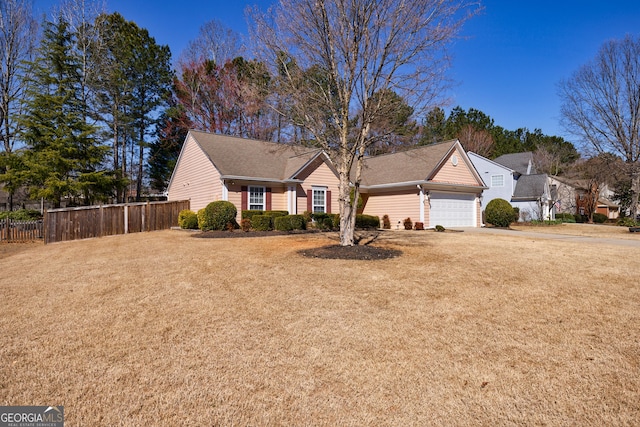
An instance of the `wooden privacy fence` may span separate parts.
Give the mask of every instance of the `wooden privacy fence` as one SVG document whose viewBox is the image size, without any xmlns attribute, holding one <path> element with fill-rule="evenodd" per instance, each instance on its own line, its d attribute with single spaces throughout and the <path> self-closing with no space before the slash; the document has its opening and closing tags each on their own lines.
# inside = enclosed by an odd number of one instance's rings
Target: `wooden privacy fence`
<svg viewBox="0 0 640 427">
<path fill-rule="evenodd" d="M 22 221 L 7 219 L 0 219 L 0 241 L 15 242 L 27 242 L 42 239 L 43 235 L 43 221 L 41 220 Z"/>
<path fill-rule="evenodd" d="M 44 244 L 63 241 L 130 233 L 167 229 L 178 225 L 178 218 L 179 212 L 190 207 L 190 201 L 171 201 L 169 202 L 157 202 L 135 203 L 83 207 L 49 210 L 45 212 L 44 221 Z"/>
</svg>

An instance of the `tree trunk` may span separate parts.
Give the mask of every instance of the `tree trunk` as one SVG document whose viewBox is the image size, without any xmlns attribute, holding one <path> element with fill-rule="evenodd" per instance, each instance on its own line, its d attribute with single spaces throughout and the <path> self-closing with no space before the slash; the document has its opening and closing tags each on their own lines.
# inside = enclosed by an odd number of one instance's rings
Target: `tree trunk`
<svg viewBox="0 0 640 427">
<path fill-rule="evenodd" d="M 341 165 L 339 172 L 339 201 L 340 223 L 340 246 L 354 246 L 355 217 L 355 210 L 350 199 L 350 182 L 349 171 L 347 169 L 348 165 Z"/>
<path fill-rule="evenodd" d="M 635 220 L 638 214 L 638 205 L 640 189 L 640 172 L 635 164 L 632 170 L 631 181 L 631 205 L 630 209 L 632 218 Z"/>
<path fill-rule="evenodd" d="M 144 147 L 144 126 L 141 126 L 140 131 L 139 152 L 138 173 L 136 185 L 136 200 L 139 201 L 141 200 L 142 187 L 143 169 Z"/>
</svg>

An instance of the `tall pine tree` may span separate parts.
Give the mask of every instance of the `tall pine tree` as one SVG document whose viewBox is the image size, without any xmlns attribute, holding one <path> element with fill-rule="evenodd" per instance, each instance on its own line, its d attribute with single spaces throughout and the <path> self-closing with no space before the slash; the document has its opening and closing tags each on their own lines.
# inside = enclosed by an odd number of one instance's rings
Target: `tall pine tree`
<svg viewBox="0 0 640 427">
<path fill-rule="evenodd" d="M 90 204 L 97 198 L 101 199 L 108 196 L 113 186 L 113 175 L 102 168 L 109 149 L 100 143 L 96 136 L 97 129 L 85 122 L 82 103 L 80 65 L 77 57 L 73 55 L 74 35 L 70 32 L 66 21 L 59 15 L 54 22 L 46 22 L 43 38 L 35 61 L 29 65 L 33 73 L 25 114 L 20 118 L 24 129 L 22 137 L 28 149 L 24 154 L 24 163 L 27 168 L 26 176 L 32 197 L 44 198 L 57 207 L 64 199 L 73 204 L 77 203 Z"/>
</svg>

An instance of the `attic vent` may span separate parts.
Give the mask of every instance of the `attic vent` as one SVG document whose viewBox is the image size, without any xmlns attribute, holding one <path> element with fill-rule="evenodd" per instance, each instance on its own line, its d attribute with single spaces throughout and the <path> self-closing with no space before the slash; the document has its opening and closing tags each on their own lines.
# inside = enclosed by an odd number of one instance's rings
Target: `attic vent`
<svg viewBox="0 0 640 427">
<path fill-rule="evenodd" d="M 453 166 L 457 166 L 458 162 L 458 159 L 456 155 L 453 155 L 451 158 L 451 162 Z"/>
</svg>

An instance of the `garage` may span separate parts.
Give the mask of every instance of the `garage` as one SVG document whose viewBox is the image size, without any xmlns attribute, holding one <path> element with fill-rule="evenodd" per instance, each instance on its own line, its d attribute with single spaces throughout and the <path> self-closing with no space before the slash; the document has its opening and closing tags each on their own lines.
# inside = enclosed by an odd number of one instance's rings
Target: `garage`
<svg viewBox="0 0 640 427">
<path fill-rule="evenodd" d="M 445 227 L 472 227 L 476 226 L 476 199 L 475 195 L 456 193 L 448 193 L 432 192 L 430 196 L 430 227 L 434 227 L 437 225 L 441 225 Z"/>
</svg>

